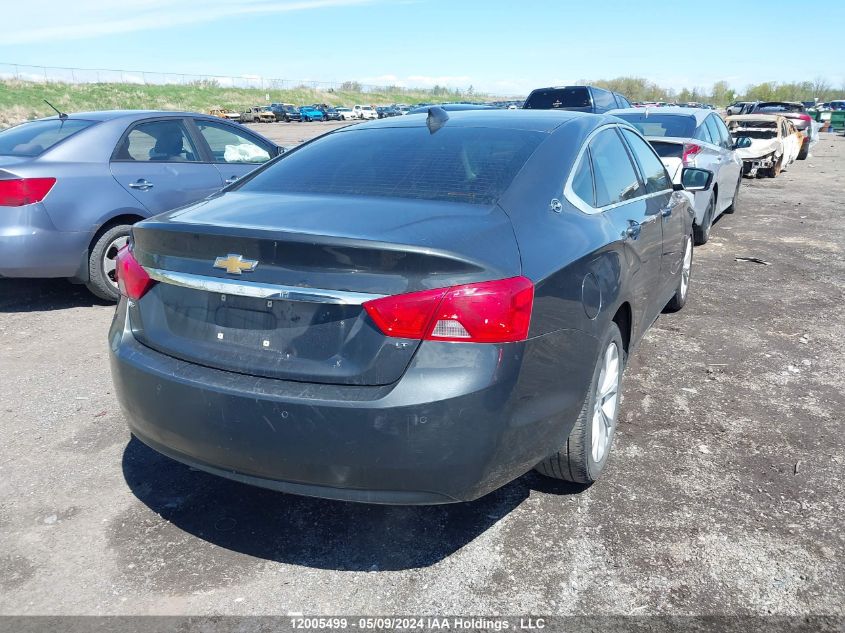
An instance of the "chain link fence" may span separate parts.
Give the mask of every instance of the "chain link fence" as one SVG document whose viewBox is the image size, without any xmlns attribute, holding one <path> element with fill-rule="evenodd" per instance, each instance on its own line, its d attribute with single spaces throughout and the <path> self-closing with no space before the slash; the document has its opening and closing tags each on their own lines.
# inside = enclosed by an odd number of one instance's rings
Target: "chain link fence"
<svg viewBox="0 0 845 633">
<path fill-rule="evenodd" d="M 327 82 L 297 79 L 287 79 L 269 78 L 256 75 L 203 75 L 180 73 L 166 73 L 147 71 L 108 69 L 90 69 L 63 67 L 35 66 L 0 62 L 0 79 L 12 79 L 31 82 L 78 84 L 91 83 L 111 83 L 149 85 L 210 85 L 225 88 L 247 88 L 267 90 L 279 90 L 301 88 L 329 91 L 347 90 L 351 91 L 376 93 L 386 91 L 400 92 L 404 88 L 396 86 L 382 86 L 362 84 L 356 81 L 338 82 Z"/>
</svg>

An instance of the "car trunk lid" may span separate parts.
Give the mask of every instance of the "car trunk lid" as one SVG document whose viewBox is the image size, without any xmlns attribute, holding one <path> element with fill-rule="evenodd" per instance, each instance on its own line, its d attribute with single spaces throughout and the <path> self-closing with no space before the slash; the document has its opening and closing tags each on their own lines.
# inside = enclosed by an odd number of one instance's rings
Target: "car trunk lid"
<svg viewBox="0 0 845 633">
<path fill-rule="evenodd" d="M 260 376 L 324 383 L 370 385 L 390 384 L 400 378 L 420 342 L 387 337 L 371 322 L 361 303 L 375 297 L 519 275 L 520 259 L 509 218 L 498 206 L 345 196 L 262 194 L 232 192 L 135 226 L 134 256 L 160 282 L 129 309 L 134 334 L 141 343 L 174 357 L 215 368 Z M 253 271 L 236 273 L 237 262 L 258 262 Z M 232 261 L 231 273 L 213 264 Z"/>
</svg>

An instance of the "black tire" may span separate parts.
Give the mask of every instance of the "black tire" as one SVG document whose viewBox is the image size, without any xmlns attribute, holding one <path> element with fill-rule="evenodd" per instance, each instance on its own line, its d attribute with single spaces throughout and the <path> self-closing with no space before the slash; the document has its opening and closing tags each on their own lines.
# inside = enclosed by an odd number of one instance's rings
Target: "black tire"
<svg viewBox="0 0 845 633">
<path fill-rule="evenodd" d="M 715 197 L 711 195 L 709 202 L 702 221 L 702 226 L 693 225 L 694 241 L 695 245 L 701 245 L 706 244 L 709 239 L 713 221 L 713 217 L 715 212 Z"/>
<path fill-rule="evenodd" d="M 107 273 L 104 266 L 106 257 L 113 259 L 116 253 L 115 242 L 128 237 L 131 229 L 131 225 L 121 224 L 112 226 L 100 234 L 96 239 L 90 251 L 88 265 L 89 280 L 86 284 L 89 291 L 100 299 L 113 302 L 117 302 L 119 298 L 119 293 L 113 278 L 113 273 Z"/>
<path fill-rule="evenodd" d="M 740 189 L 742 182 L 743 175 L 741 173 L 738 179 L 737 184 L 733 198 L 730 206 L 726 209 L 725 209 L 724 213 L 728 214 L 732 214 L 736 211 L 739 199 Z"/>
<path fill-rule="evenodd" d="M 804 160 L 808 157 L 809 151 L 809 138 L 805 138 L 804 143 L 803 141 L 801 149 L 797 156 L 797 160 Z"/>
<path fill-rule="evenodd" d="M 678 285 L 675 293 L 672 298 L 665 307 L 665 312 L 676 312 L 682 309 L 686 303 L 691 279 L 691 274 L 693 259 L 693 236 L 691 235 L 686 238 L 685 249 L 680 273 L 678 276 Z M 686 275 L 683 273 L 686 269 Z"/>
<path fill-rule="evenodd" d="M 621 383 L 625 362 L 625 353 L 620 331 L 615 323 L 611 322 L 609 327 L 599 345 L 600 352 L 596 361 L 590 386 L 577 420 L 563 446 L 556 452 L 535 466 L 535 471 L 552 478 L 582 484 L 592 484 L 604 470 L 611 449 L 618 418 Z M 606 446 L 599 460 L 595 459 L 593 453 L 594 418 L 597 414 L 597 398 L 599 391 L 599 382 L 604 366 L 605 356 L 611 345 L 615 345 L 618 361 L 616 390 L 615 394 L 616 404 Z"/>
</svg>

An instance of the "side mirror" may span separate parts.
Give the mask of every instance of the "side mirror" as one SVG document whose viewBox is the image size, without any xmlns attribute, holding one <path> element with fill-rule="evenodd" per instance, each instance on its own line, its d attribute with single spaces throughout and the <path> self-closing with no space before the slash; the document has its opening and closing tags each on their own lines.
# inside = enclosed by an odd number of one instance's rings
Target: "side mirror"
<svg viewBox="0 0 845 633">
<path fill-rule="evenodd" d="M 743 136 L 736 138 L 735 142 L 732 149 L 739 149 L 746 148 L 750 147 L 752 143 L 752 139 L 750 137 Z"/>
<path fill-rule="evenodd" d="M 703 169 L 687 167 L 683 169 L 681 179 L 684 189 L 692 192 L 709 190 L 711 186 L 713 178 L 713 172 Z"/>
</svg>

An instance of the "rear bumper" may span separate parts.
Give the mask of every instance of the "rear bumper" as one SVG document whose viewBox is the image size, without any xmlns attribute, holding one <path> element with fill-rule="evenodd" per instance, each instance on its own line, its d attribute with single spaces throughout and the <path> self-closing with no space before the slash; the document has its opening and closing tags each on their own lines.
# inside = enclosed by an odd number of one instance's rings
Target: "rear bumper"
<svg viewBox="0 0 845 633">
<path fill-rule="evenodd" d="M 56 229 L 41 204 L 33 204 L 20 207 L 4 207 L 0 216 L 0 277 L 22 277 L 26 278 L 47 277 L 73 277 L 79 273 L 91 236 L 84 232 L 63 232 Z"/>
<path fill-rule="evenodd" d="M 594 366 L 596 340 L 580 332 L 565 330 L 523 343 L 496 346 L 428 342 L 422 345 L 402 379 L 393 385 L 374 387 L 322 385 L 252 377 L 186 363 L 144 347 L 136 341 L 125 321 L 125 300 L 119 305 L 110 334 L 111 367 L 117 395 L 134 435 L 155 450 L 194 467 L 241 482 L 299 494 L 369 503 L 430 504 L 472 500 L 523 474 L 562 445 L 581 407 Z M 550 368 L 548 358 L 561 358 L 560 364 Z"/>
</svg>

